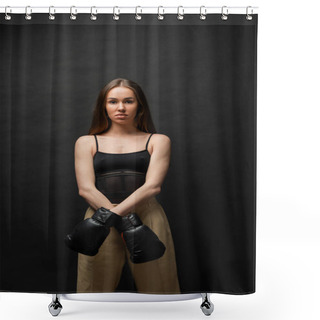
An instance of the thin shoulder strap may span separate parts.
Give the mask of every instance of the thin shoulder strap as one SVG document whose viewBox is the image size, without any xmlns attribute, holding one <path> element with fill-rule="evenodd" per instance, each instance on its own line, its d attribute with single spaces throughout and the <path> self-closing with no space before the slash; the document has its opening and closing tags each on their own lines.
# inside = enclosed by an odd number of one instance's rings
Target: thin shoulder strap
<svg viewBox="0 0 320 320">
<path fill-rule="evenodd" d="M 146 150 L 147 150 L 150 139 L 153 134 L 154 133 L 151 133 L 147 141 L 146 146 Z"/>
<path fill-rule="evenodd" d="M 96 152 L 98 152 L 98 141 L 96 135 L 94 135 L 96 143 Z"/>
</svg>

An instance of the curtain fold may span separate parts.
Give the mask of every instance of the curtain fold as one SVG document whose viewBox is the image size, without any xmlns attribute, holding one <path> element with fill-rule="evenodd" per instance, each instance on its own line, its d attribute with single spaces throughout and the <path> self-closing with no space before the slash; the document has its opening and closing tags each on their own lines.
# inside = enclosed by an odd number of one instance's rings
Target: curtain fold
<svg viewBox="0 0 320 320">
<path fill-rule="evenodd" d="M 1 74 L 0 95 L 1 164 L 0 243 L 0 290 L 31 292 L 76 292 L 77 255 L 66 248 L 63 242 L 64 237 L 83 217 L 87 204 L 78 194 L 74 169 L 74 144 L 79 136 L 88 134 L 93 108 L 100 89 L 114 78 L 128 78 L 138 83 L 146 94 L 157 131 L 170 137 L 172 144 L 170 168 L 158 198 L 167 214 L 174 242 L 181 293 L 208 292 L 239 294 L 255 292 L 256 105 L 257 39 L 257 14 L 248 22 L 243 15 L 229 15 L 228 21 L 222 21 L 219 15 L 208 15 L 206 21 L 201 21 L 198 15 L 188 15 L 180 22 L 175 15 L 166 15 L 164 21 L 157 20 L 156 15 L 145 15 L 141 21 L 136 21 L 132 15 L 122 14 L 119 21 L 114 21 L 111 15 L 99 16 L 98 21 L 90 21 L 88 15 L 78 15 L 77 20 L 71 21 L 68 15 L 57 15 L 56 20 L 50 21 L 46 14 L 34 14 L 31 21 L 26 21 L 23 15 L 14 15 L 9 22 L 0 13 L 0 70 Z M 119 291 L 135 291 L 129 272 L 125 267 Z"/>
</svg>

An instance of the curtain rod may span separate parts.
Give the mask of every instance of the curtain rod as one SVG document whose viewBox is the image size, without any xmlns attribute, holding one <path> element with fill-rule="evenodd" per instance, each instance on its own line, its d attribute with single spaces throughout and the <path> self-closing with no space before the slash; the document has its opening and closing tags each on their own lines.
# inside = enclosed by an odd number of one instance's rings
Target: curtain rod
<svg viewBox="0 0 320 320">
<path fill-rule="evenodd" d="M 64 7 L 56 6 L 46 7 L 28 6 L 24 7 L 16 6 L 0 6 L 0 13 L 15 14 L 34 14 L 41 13 L 60 14 L 64 13 L 83 14 L 92 14 L 96 15 L 101 14 L 152 14 L 159 14 L 163 15 L 168 14 L 181 14 L 179 15 L 190 14 L 245 14 L 249 15 L 258 13 L 258 7 L 229 7 L 225 6 L 219 7 L 207 7 L 203 6 L 195 7 L 186 7 L 182 6 L 176 7 L 162 7 L 164 6 L 153 7 L 135 6 L 137 7 L 122 6 L 104 7 L 96 6 L 90 7 L 74 6 Z"/>
</svg>

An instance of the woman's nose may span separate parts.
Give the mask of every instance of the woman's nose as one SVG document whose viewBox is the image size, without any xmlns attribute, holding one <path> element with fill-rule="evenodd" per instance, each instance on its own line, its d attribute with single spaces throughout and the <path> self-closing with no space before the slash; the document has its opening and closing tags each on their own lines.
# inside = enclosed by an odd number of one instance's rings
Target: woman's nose
<svg viewBox="0 0 320 320">
<path fill-rule="evenodd" d="M 119 102 L 118 106 L 118 110 L 124 110 L 125 108 L 124 104 L 121 102 Z"/>
</svg>

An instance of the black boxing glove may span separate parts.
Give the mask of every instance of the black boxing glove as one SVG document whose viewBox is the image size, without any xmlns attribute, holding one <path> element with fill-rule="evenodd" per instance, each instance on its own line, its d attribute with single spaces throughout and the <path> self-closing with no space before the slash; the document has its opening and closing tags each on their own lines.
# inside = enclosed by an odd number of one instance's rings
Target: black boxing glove
<svg viewBox="0 0 320 320">
<path fill-rule="evenodd" d="M 151 261 L 160 258 L 164 253 L 166 249 L 164 245 L 159 239 L 155 233 L 148 227 L 142 223 L 138 215 L 134 213 L 131 213 L 126 216 L 121 218 L 121 222 L 117 223 L 115 227 L 120 233 L 127 247 L 130 254 L 130 260 L 134 263 L 141 263 Z"/>
<path fill-rule="evenodd" d="M 78 252 L 86 255 L 93 256 L 97 254 L 100 247 L 108 235 L 110 231 L 110 227 L 113 226 L 117 223 L 121 222 L 121 218 L 120 216 L 105 208 L 101 207 L 95 212 L 91 218 L 87 218 L 76 225 L 72 233 L 67 235 L 65 238 L 65 244 L 71 249 Z"/>
</svg>

